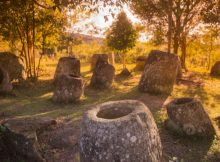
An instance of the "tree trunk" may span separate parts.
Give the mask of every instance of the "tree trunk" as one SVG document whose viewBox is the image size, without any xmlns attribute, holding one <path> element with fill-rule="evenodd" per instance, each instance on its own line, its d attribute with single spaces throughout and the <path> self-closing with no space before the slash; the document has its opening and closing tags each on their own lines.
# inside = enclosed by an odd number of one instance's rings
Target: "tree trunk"
<svg viewBox="0 0 220 162">
<path fill-rule="evenodd" d="M 211 67 L 211 57 L 213 49 L 213 37 L 211 33 L 210 40 L 210 46 L 208 54 L 208 67 L 207 65 L 208 71 Z"/>
<path fill-rule="evenodd" d="M 27 48 L 27 52 L 28 64 L 29 66 L 27 68 L 27 77 L 30 78 L 32 77 L 32 73 L 31 58 L 31 47 L 30 36 L 31 34 L 29 30 L 29 23 L 28 16 L 26 16 L 26 32 L 25 30 L 26 34 Z"/>
<path fill-rule="evenodd" d="M 183 33 L 182 35 L 181 42 L 181 53 L 182 51 L 181 56 L 181 64 L 183 69 L 187 70 L 186 65 L 186 34 Z"/>
<path fill-rule="evenodd" d="M 126 64 L 125 53 L 123 53 L 122 56 L 123 69 L 126 69 Z"/>
<path fill-rule="evenodd" d="M 179 43 L 179 38 L 178 33 L 175 33 L 174 35 L 173 42 L 174 42 L 173 46 L 174 50 L 174 54 L 178 55 Z"/>
<path fill-rule="evenodd" d="M 168 53 L 171 53 L 171 49 L 172 39 L 172 0 L 169 0 L 169 4 L 168 15 L 168 37 L 167 35 L 168 41 Z"/>
<path fill-rule="evenodd" d="M 33 58 L 32 56 L 33 70 L 34 76 L 33 76 L 35 80 L 37 76 L 36 71 L 36 69 L 35 56 L 36 58 L 35 53 L 35 9 L 34 2 L 32 2 L 32 10 L 33 8 L 32 17 L 32 24 L 33 22 L 32 27 L 32 50 Z"/>
</svg>

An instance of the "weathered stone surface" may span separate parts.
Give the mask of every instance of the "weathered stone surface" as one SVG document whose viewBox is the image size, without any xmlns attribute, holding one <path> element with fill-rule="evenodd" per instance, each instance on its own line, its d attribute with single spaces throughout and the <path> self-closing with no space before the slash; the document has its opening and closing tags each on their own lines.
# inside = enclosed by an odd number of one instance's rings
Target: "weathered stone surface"
<svg viewBox="0 0 220 162">
<path fill-rule="evenodd" d="M 115 69 L 112 65 L 108 64 L 108 62 L 107 61 L 102 59 L 103 58 L 99 58 L 97 62 L 92 76 L 90 85 L 93 87 L 98 89 L 102 89 L 111 87 L 115 74 Z"/>
<path fill-rule="evenodd" d="M 56 121 L 50 118 L 36 118 L 34 119 L 12 119 L 5 121 L 2 125 L 6 128 L 3 135 L 4 144 L 7 148 L 7 150 L 11 152 L 9 153 L 14 157 L 18 156 L 23 158 L 24 161 L 33 162 L 40 162 L 44 161 L 39 151 L 39 147 L 37 139 L 37 134 L 46 129 L 50 126 L 56 124 Z"/>
<path fill-rule="evenodd" d="M 85 113 L 81 125 L 80 142 L 80 152 L 81 162 L 147 162 L 161 162 L 162 154 L 162 148 L 160 139 L 157 127 L 151 113 L 145 105 L 141 102 L 134 100 L 126 100 L 122 101 L 108 102 L 97 106 Z"/>
<path fill-rule="evenodd" d="M 211 69 L 211 75 L 214 76 L 220 76 L 220 61 L 217 61 Z"/>
<path fill-rule="evenodd" d="M 152 51 L 151 51 L 147 59 L 144 71 L 142 74 L 139 84 L 139 90 L 142 92 L 146 92 L 156 94 L 169 94 L 172 92 L 174 83 L 175 83 L 177 75 L 178 60 L 177 56 L 173 54 L 169 54 L 165 52 L 154 50 Z"/>
<path fill-rule="evenodd" d="M 65 74 L 63 75 L 71 75 L 79 77 L 80 75 L 80 60 L 73 57 L 63 57 L 61 58 L 60 58 L 58 63 L 54 77 L 55 81 L 57 77 L 57 76 Z"/>
<path fill-rule="evenodd" d="M 99 60 L 103 60 L 105 62 L 109 63 L 109 58 L 107 54 L 94 54 L 91 59 L 91 70 L 95 70 L 94 69 L 96 66 L 97 61 Z"/>
<path fill-rule="evenodd" d="M 146 63 L 147 57 L 148 56 L 139 56 L 138 58 L 137 56 L 135 69 L 137 71 L 143 71 Z"/>
<path fill-rule="evenodd" d="M 5 69 L 8 73 L 10 80 L 11 81 L 15 79 L 18 79 L 19 81 L 24 79 L 24 68 L 22 64 L 20 62 L 18 57 L 13 54 L 9 52 L 0 52 L 0 65 L 1 65 L 3 69 Z"/>
<path fill-rule="evenodd" d="M 167 107 L 167 111 L 169 119 L 169 122 L 167 126 L 173 130 L 178 132 L 182 132 L 187 135 L 188 135 L 211 136 L 215 134 L 215 131 L 208 115 L 205 111 L 201 103 L 201 102 L 196 99 L 192 98 L 177 98 L 179 99 L 175 99 L 168 104 Z"/>
<path fill-rule="evenodd" d="M 53 97 L 53 101 L 55 102 L 62 103 L 67 103 L 74 102 L 78 101 L 83 94 L 84 92 L 84 83 L 82 78 L 70 75 L 65 75 L 59 75 L 56 80 L 55 85 L 55 89 Z"/>
<path fill-rule="evenodd" d="M 4 69 L 4 68 L 0 66 L 0 92 L 3 93 L 10 93 L 12 91 L 13 87 L 10 81 L 10 79 L 7 71 L 5 70 Z"/>
</svg>

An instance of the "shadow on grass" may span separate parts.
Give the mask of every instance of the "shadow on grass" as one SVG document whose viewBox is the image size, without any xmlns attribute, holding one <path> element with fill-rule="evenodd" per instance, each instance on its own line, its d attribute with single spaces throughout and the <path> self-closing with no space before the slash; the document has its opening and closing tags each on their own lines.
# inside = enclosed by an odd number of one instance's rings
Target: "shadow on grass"
<svg viewBox="0 0 220 162">
<path fill-rule="evenodd" d="M 178 161 L 191 162 L 211 162 L 208 157 L 207 159 L 206 157 L 215 140 L 214 137 L 207 138 L 182 136 L 175 134 L 172 133 L 163 127 L 160 128 L 160 134 L 161 140 L 163 147 L 163 151 L 166 162 L 174 158 L 172 157 L 177 157 Z"/>
<path fill-rule="evenodd" d="M 28 96 L 29 97 L 36 97 L 41 96 L 47 93 L 52 92 L 54 87 L 53 80 L 54 79 L 50 79 L 48 80 L 39 80 L 36 82 L 25 81 L 21 83 L 18 83 L 14 85 L 14 91 L 17 96 L 20 97 Z"/>
<path fill-rule="evenodd" d="M 95 105 L 108 101 L 124 99 L 131 99 L 136 93 L 136 87 L 134 87 L 128 91 L 121 91 L 113 87 L 113 89 L 101 90 L 95 90 L 86 86 L 85 95 L 79 103 L 73 104 L 75 103 L 67 104 L 56 104 L 51 101 L 52 95 L 52 90 L 53 88 L 52 83 L 52 79 L 47 81 L 39 81 L 35 86 L 31 87 L 24 87 L 20 86 L 16 87 L 16 91 L 19 97 L 12 98 L 10 97 L 4 98 L 0 104 L 1 109 L 0 110 L 0 114 L 3 114 L 3 116 L 0 115 L 0 119 L 6 117 L 4 118 L 15 117 L 37 117 L 48 116 L 56 118 L 59 117 L 64 117 L 71 118 L 74 120 L 80 118 L 85 111 L 91 108 Z"/>
</svg>

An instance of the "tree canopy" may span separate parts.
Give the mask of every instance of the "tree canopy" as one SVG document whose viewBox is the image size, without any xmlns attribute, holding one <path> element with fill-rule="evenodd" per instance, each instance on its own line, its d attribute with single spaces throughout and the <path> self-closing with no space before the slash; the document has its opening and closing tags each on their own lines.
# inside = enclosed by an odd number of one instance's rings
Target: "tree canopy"
<svg viewBox="0 0 220 162">
<path fill-rule="evenodd" d="M 16 47 L 20 52 L 20 58 L 24 61 L 27 77 L 35 79 L 37 78 L 37 70 L 35 49 L 38 48 L 42 48 L 42 53 L 44 53 L 44 49 L 56 44 L 58 40 L 59 34 L 65 30 L 67 20 L 66 13 L 69 8 L 73 10 L 77 8 L 77 6 L 84 7 L 88 6 L 88 4 L 83 4 L 86 0 L 69 1 L 65 0 L 10 0 L 0 1 L 0 35 L 3 36 L 3 39 L 8 41 L 12 46 L 16 46 L 17 44 L 21 44 L 20 47 Z"/>
<path fill-rule="evenodd" d="M 183 66 L 185 68 L 186 46 L 186 39 L 190 31 L 200 23 L 204 22 L 204 18 L 206 18 L 205 22 L 218 21 L 219 12 L 218 14 L 219 0 L 210 2 L 206 0 L 192 0 L 194 1 L 188 0 L 130 0 L 131 7 L 134 12 L 139 15 L 142 19 L 146 21 L 149 27 L 153 27 L 152 31 L 159 28 L 156 26 L 163 26 L 164 33 L 167 33 L 168 40 L 168 44 L 171 44 L 171 39 L 173 43 L 173 52 L 177 54 L 180 46 L 182 51 L 181 58 Z M 211 13 L 208 11 L 213 11 Z"/>
<path fill-rule="evenodd" d="M 135 43 L 137 39 L 137 33 L 130 20 L 129 20 L 124 12 L 120 12 L 115 22 L 113 22 L 112 26 L 111 26 L 106 38 L 107 40 L 107 45 L 113 49 L 115 50 L 122 51 L 126 51 L 126 50 L 135 46 Z"/>
<path fill-rule="evenodd" d="M 123 64 L 125 69 L 125 54 L 127 50 L 133 48 L 135 45 L 136 41 L 138 37 L 137 31 L 136 31 L 131 22 L 127 17 L 126 13 L 124 12 L 120 12 L 122 13 L 119 13 L 116 20 L 111 26 L 106 36 L 107 44 L 111 49 L 123 52 Z"/>
</svg>

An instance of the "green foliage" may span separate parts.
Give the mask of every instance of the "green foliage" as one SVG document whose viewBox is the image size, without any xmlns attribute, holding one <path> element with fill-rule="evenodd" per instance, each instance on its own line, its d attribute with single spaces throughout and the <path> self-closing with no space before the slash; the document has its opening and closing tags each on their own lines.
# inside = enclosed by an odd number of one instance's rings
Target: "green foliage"
<svg viewBox="0 0 220 162">
<path fill-rule="evenodd" d="M 158 27 L 156 27 L 153 31 L 153 36 L 150 41 L 156 46 L 161 45 L 165 43 L 165 33 L 164 29 L 160 26 Z"/>
<path fill-rule="evenodd" d="M 203 19 L 205 23 L 218 24 L 220 23 L 220 1 L 218 0 L 209 1 L 207 0 L 208 3 L 206 3 L 205 10 L 202 11 L 202 13 Z"/>
<path fill-rule="evenodd" d="M 197 67 L 201 67 L 205 69 L 210 70 L 211 66 L 217 61 L 220 59 L 220 54 L 219 56 L 220 50 L 220 44 L 218 43 L 219 33 L 220 32 L 219 27 L 215 25 L 210 25 L 212 26 L 208 26 L 203 30 L 201 30 L 199 31 L 203 33 L 201 34 L 195 33 L 194 35 L 189 38 L 189 40 L 187 52 L 189 55 L 189 59 L 188 64 L 191 66 Z"/>
<path fill-rule="evenodd" d="M 107 45 L 111 48 L 115 50 L 121 51 L 125 51 L 134 47 L 138 36 L 137 33 L 132 24 L 128 19 L 125 13 L 123 12 L 121 12 L 118 16 L 116 21 L 114 22 L 113 23 L 108 33 L 106 38 L 107 40 Z"/>
<path fill-rule="evenodd" d="M 40 49 L 42 49 L 42 53 L 46 53 L 44 51 L 44 49 L 50 48 L 53 48 L 58 45 L 58 43 L 60 35 L 64 29 L 64 28 L 67 24 L 67 16 L 58 11 L 48 10 L 39 10 L 38 12 L 38 16 L 34 19 L 36 19 L 36 41 L 35 45 Z"/>
<path fill-rule="evenodd" d="M 110 53 L 110 51 L 105 45 L 97 43 L 98 42 L 94 41 L 90 43 L 84 43 L 77 45 L 73 46 L 73 50 L 74 54 L 82 60 L 86 61 L 90 61 L 89 60 L 93 54 L 102 53 Z"/>
<path fill-rule="evenodd" d="M 56 46 L 58 42 L 59 34 L 63 32 L 65 27 L 67 24 L 67 9 L 74 10 L 80 5 L 81 8 L 89 7 L 89 3 L 82 5 L 83 2 L 92 2 L 88 0 L 66 1 L 68 0 L 7 0 L 5 1 L 0 1 L 0 34 L 3 38 L 5 40 L 9 42 L 10 47 L 13 47 L 13 49 L 18 50 L 23 61 L 24 61 L 27 75 L 28 78 L 36 80 L 38 76 L 38 72 L 40 64 L 40 58 L 38 62 L 38 67 L 36 64 L 36 49 L 42 49 L 42 53 L 45 53 L 46 49 L 51 49 Z"/>
</svg>

